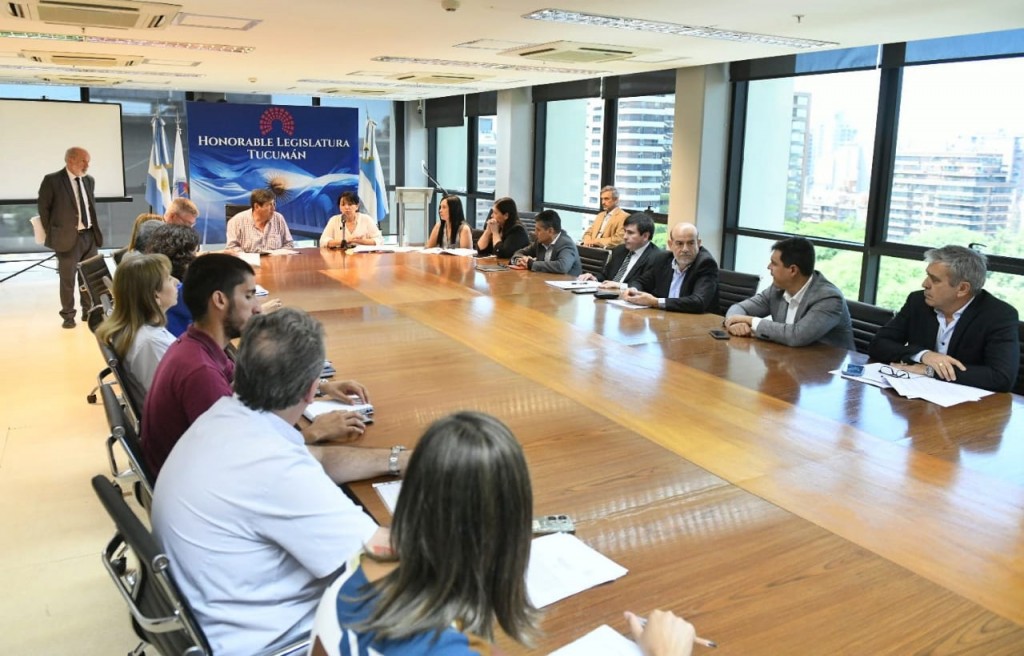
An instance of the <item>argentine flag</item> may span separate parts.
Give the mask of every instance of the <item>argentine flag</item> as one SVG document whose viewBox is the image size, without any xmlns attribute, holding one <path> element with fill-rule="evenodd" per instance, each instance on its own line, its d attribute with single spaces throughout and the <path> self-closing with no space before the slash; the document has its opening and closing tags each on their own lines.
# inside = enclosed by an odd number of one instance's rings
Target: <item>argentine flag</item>
<svg viewBox="0 0 1024 656">
<path fill-rule="evenodd" d="M 360 163 L 358 194 L 369 216 L 379 223 L 389 214 L 389 206 L 385 180 L 375 140 L 375 131 L 376 123 L 367 117 L 366 126 Z"/>
<path fill-rule="evenodd" d="M 168 171 L 170 164 L 164 129 L 164 120 L 157 114 L 152 120 L 153 132 L 153 141 L 149 164 L 146 188 L 146 200 L 153 209 L 153 213 L 163 215 L 172 200 L 171 195 Z"/>
</svg>

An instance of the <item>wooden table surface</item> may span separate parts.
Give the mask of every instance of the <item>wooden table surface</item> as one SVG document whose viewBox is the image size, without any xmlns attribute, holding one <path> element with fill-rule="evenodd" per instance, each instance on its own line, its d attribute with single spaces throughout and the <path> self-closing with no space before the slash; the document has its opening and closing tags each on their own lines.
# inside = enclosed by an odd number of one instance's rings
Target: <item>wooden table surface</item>
<svg viewBox="0 0 1024 656">
<path fill-rule="evenodd" d="M 428 423 L 459 409 L 483 410 L 506 422 L 523 444 L 534 484 L 536 514 L 570 513 L 583 541 L 630 570 L 626 576 L 547 607 L 540 642 L 530 651 L 503 637 L 498 643 L 506 653 L 546 653 L 605 623 L 625 633 L 624 610 L 672 609 L 694 623 L 699 634 L 719 642 L 719 654 L 1024 653 L 1024 417 L 1021 398 L 1004 393 L 946 409 L 836 377 L 827 372 L 864 356 L 827 347 L 790 348 L 751 339 L 714 340 L 707 334 L 722 318 L 619 308 L 543 284 L 564 277 L 524 272 L 478 273 L 469 258 L 417 254 L 348 254 L 310 249 L 297 256 L 265 258 L 256 278 L 276 298 L 314 313 L 326 326 L 328 354 L 342 377 L 358 379 L 370 388 L 377 420 L 361 441 L 368 446 L 413 445 Z M 354 489 L 383 524 L 390 519 L 367 483 Z"/>
</svg>

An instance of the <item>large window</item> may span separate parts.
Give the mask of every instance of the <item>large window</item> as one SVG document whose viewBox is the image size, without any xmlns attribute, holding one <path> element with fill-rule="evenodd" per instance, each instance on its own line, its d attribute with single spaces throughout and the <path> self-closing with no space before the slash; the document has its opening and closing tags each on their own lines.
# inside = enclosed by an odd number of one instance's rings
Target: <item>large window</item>
<svg viewBox="0 0 1024 656">
<path fill-rule="evenodd" d="M 739 216 L 739 225 L 743 227 L 862 243 L 864 239 L 878 96 L 879 74 L 876 70 L 755 81 L 749 83 Z"/>
<path fill-rule="evenodd" d="M 625 207 L 645 209 L 650 208 L 655 212 L 668 213 L 668 205 L 674 124 L 675 95 L 664 95 L 617 99 L 617 123 L 615 153 L 615 170 L 614 185 L 620 192 L 620 204 Z M 588 180 L 588 204 L 597 205 L 600 186 Z"/>
<path fill-rule="evenodd" d="M 1024 88 L 1010 81 L 1024 79 L 1024 59 L 1004 59 L 908 67 L 904 73 L 887 234 L 890 241 L 932 246 L 948 243 L 984 243 L 988 253 L 1020 257 L 1024 252 L 1024 237 L 1021 232 L 1024 153 Z"/>
<path fill-rule="evenodd" d="M 437 172 L 436 177 L 441 186 L 449 191 L 456 190 L 465 191 L 467 187 L 467 130 L 464 126 L 437 128 Z"/>
</svg>

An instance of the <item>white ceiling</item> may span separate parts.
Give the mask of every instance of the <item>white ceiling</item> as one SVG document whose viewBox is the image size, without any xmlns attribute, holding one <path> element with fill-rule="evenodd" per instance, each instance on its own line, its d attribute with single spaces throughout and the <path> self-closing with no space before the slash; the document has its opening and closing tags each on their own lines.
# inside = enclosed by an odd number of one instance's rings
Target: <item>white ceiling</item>
<svg viewBox="0 0 1024 656">
<path fill-rule="evenodd" d="M 569 10 L 772 35 L 829 41 L 848 47 L 1024 27 L 1024 0 L 638 0 L 631 2 L 556 0 L 544 5 L 536 0 L 509 0 L 499 3 L 463 0 L 458 11 L 444 12 L 440 0 L 380 0 L 358 3 L 335 0 L 195 0 L 180 2 L 184 13 L 165 29 L 145 30 L 83 29 L 9 17 L 5 0 L 0 13 L 0 30 L 252 47 L 252 52 L 237 54 L 137 45 L 122 45 L 46 42 L 0 36 L 0 82 L 43 83 L 43 77 L 79 75 L 117 81 L 125 88 L 330 95 L 325 89 L 373 89 L 387 93 L 379 98 L 412 99 L 788 54 L 799 50 L 777 46 L 657 34 L 604 27 L 578 26 L 523 19 L 523 14 L 549 7 Z M 655 50 L 643 59 L 580 65 L 538 62 L 500 54 L 498 49 L 562 40 Z M 79 68 L 33 63 L 21 55 L 21 50 L 55 50 L 89 54 L 141 55 L 145 60 L 129 69 Z M 479 82 L 449 86 L 402 85 L 394 76 L 419 73 L 480 76 Z M 461 62 L 460 66 L 381 62 L 376 57 L 408 57 Z M 474 63 L 523 65 L 567 71 L 519 71 L 476 67 Z M 347 90 L 332 95 L 354 95 Z"/>
</svg>

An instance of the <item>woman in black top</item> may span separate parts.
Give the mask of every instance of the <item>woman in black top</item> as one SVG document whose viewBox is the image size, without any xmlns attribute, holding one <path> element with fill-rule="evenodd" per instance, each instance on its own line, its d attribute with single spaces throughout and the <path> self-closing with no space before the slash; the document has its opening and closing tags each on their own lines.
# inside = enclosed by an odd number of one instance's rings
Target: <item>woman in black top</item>
<svg viewBox="0 0 1024 656">
<path fill-rule="evenodd" d="M 477 247 L 480 255 L 495 255 L 500 258 L 509 259 L 517 251 L 529 245 L 529 238 L 525 228 L 519 221 L 516 203 L 512 198 L 506 197 L 496 201 L 492 209 L 491 216 L 486 223 L 483 233 L 477 241 Z"/>
</svg>

